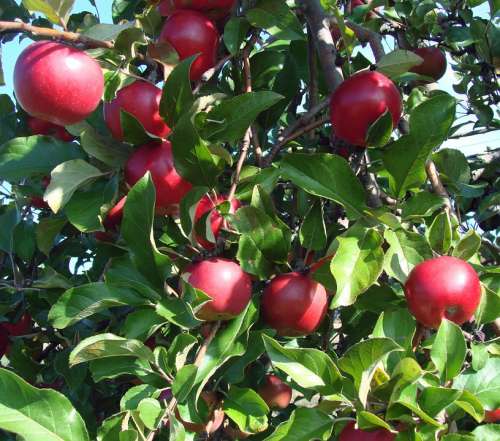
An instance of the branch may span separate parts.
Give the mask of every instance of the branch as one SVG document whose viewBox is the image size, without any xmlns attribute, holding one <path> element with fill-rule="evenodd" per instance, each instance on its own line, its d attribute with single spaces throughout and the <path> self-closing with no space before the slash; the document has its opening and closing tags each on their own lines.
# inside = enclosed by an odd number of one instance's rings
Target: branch
<svg viewBox="0 0 500 441">
<path fill-rule="evenodd" d="M 452 209 L 450 197 L 441 180 L 437 169 L 434 162 L 430 159 L 426 164 L 425 169 L 426 167 L 426 172 L 434 192 L 445 199 L 445 209 L 450 216 Z"/>
<path fill-rule="evenodd" d="M 103 41 L 94 39 L 78 33 L 63 31 L 35 26 L 21 22 L 0 21 L 0 33 L 4 32 L 29 33 L 38 36 L 60 39 L 69 42 L 82 44 L 89 48 L 103 48 L 110 49 L 114 48 L 114 43 L 110 41 Z"/>
<path fill-rule="evenodd" d="M 214 338 L 216 334 L 220 327 L 221 323 L 222 322 L 218 321 L 213 324 L 213 325 L 208 336 L 206 338 L 204 342 L 200 348 L 195 359 L 194 364 L 195 366 L 199 367 L 201 364 L 203 360 L 206 353 L 208 347 Z"/>
<path fill-rule="evenodd" d="M 373 53 L 377 63 L 385 54 L 385 52 L 382 44 L 382 40 L 380 34 L 371 30 L 367 29 L 360 25 L 350 21 L 346 21 L 345 23 L 355 34 L 358 39 L 362 42 L 368 42 Z"/>
</svg>

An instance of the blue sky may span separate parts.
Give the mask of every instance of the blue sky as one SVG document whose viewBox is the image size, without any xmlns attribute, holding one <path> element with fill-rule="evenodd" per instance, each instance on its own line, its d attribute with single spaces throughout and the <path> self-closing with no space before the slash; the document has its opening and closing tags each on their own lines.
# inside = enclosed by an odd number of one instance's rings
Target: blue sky
<svg viewBox="0 0 500 441">
<path fill-rule="evenodd" d="M 458 140 L 450 140 L 445 143 L 444 147 L 458 148 L 467 155 L 484 151 L 487 147 L 492 148 L 500 148 L 500 130 L 483 135 L 469 137 Z M 5 93 L 12 94 L 12 80 L 14 65 L 16 60 L 20 53 L 26 46 L 30 44 L 31 40 L 26 38 L 19 45 L 16 40 L 3 45 L 2 52 L 2 59 L 6 84 L 5 86 L 0 87 L 0 93 Z M 111 0 L 95 0 L 102 22 L 107 23 L 111 23 Z M 439 82 L 438 87 L 447 92 L 460 98 L 453 90 L 452 86 L 454 82 L 458 82 L 454 78 L 454 73 L 449 67 L 446 74 Z M 95 11 L 88 0 L 76 0 L 74 10 L 74 12 L 87 11 Z M 475 8 L 475 15 L 487 16 L 488 5 L 485 2 L 482 6 Z"/>
</svg>

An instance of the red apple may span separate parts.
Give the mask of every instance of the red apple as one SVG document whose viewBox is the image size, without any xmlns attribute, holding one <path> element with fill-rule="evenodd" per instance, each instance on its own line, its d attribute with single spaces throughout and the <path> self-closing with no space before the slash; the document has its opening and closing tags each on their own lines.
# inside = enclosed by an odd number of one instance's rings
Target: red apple
<svg viewBox="0 0 500 441">
<path fill-rule="evenodd" d="M 404 290 L 410 311 L 420 323 L 429 328 L 438 328 L 443 318 L 450 320 L 460 325 L 471 319 L 480 302 L 481 296 L 481 288 L 478 276 L 473 268 L 466 262 L 455 257 L 441 256 L 421 263 L 413 268 L 405 284 Z"/>
<path fill-rule="evenodd" d="M 9 333 L 3 328 L 1 324 L 0 325 L 0 359 L 2 358 L 4 354 L 6 354 L 9 348 L 10 344 L 9 337 Z"/>
<path fill-rule="evenodd" d="M 219 19 L 227 16 L 230 12 L 236 0 L 163 0 L 158 7 L 160 14 L 167 17 L 177 10 L 182 9 L 198 10 L 206 14 L 210 19 Z"/>
<path fill-rule="evenodd" d="M 209 195 L 205 195 L 199 202 L 195 211 L 194 222 L 197 223 L 204 215 L 210 211 L 212 211 L 210 215 L 209 214 L 211 229 L 215 239 L 217 239 L 220 233 L 220 231 L 223 225 L 224 219 L 215 208 L 218 205 L 228 200 L 227 197 L 222 195 L 217 196 L 215 199 Z M 202 236 L 195 234 L 197 242 L 205 249 L 210 250 L 214 248 L 215 244 L 203 238 Z M 235 213 L 241 206 L 241 202 L 238 200 L 233 198 L 231 201 L 230 213 Z"/>
<path fill-rule="evenodd" d="M 208 407 L 209 413 L 208 421 L 206 424 L 202 424 L 187 422 L 181 419 L 177 407 L 175 413 L 177 418 L 187 430 L 192 432 L 212 434 L 219 429 L 223 422 L 225 414 L 221 407 L 220 402 L 216 393 L 212 391 L 203 391 L 200 397 L 204 400 Z"/>
<path fill-rule="evenodd" d="M 124 196 L 118 201 L 116 205 L 111 208 L 107 213 L 105 218 L 103 222 L 103 226 L 104 226 L 106 230 L 116 230 L 121 223 L 123 217 L 123 213 L 124 207 L 127 197 L 128 196 Z"/>
<path fill-rule="evenodd" d="M 336 89 L 331 98 L 331 121 L 337 137 L 353 145 L 365 146 L 367 133 L 370 126 L 388 109 L 391 114 L 394 128 L 398 124 L 402 111 L 402 103 L 400 93 L 392 81 L 384 75 L 375 71 L 364 71 L 356 74 L 346 80 Z"/>
<path fill-rule="evenodd" d="M 114 241 L 114 237 L 111 233 L 107 232 L 98 231 L 94 233 L 94 235 L 95 239 L 101 242 L 112 242 Z"/>
<path fill-rule="evenodd" d="M 258 391 L 259 394 L 264 400 L 270 408 L 276 408 L 283 409 L 287 408 L 290 403 L 292 396 L 292 389 L 277 376 L 269 374 L 265 376 L 264 382 L 260 387 Z"/>
<path fill-rule="evenodd" d="M 245 308 L 250 300 L 252 292 L 252 285 L 250 276 L 244 272 L 236 262 L 228 259 L 218 257 L 214 257 L 188 266 L 185 271 L 184 276 L 186 281 L 194 287 L 201 290 L 213 299 L 208 302 L 198 311 L 197 316 L 201 319 L 207 321 L 228 320 L 233 318 L 240 314 Z"/>
<path fill-rule="evenodd" d="M 411 68 L 409 71 L 432 78 L 437 81 L 445 74 L 447 66 L 446 54 L 436 47 L 423 47 L 412 50 L 414 53 L 423 59 L 423 62 Z"/>
<path fill-rule="evenodd" d="M 266 323 L 278 331 L 278 335 L 289 336 L 298 336 L 310 334 L 318 328 L 327 311 L 327 292 L 323 286 L 306 275 L 295 272 L 276 276 L 265 289 L 262 299 L 262 312 Z"/>
<path fill-rule="evenodd" d="M 53 123 L 62 126 L 75 124 L 85 119 L 95 110 L 99 103 L 103 92 L 104 82 L 102 71 L 98 63 L 84 52 L 63 44 L 47 41 L 41 41 L 32 44 L 23 51 L 17 60 L 14 72 L 14 88 L 16 96 L 22 108 L 30 115 Z"/>
<path fill-rule="evenodd" d="M 485 415 L 484 422 L 491 423 L 493 423 L 500 422 L 500 408 L 499 408 L 495 410 L 486 410 Z"/>
<path fill-rule="evenodd" d="M 145 130 L 153 135 L 164 138 L 170 133 L 170 129 L 162 118 L 159 113 L 159 106 L 162 94 L 162 90 L 147 81 L 139 80 L 119 90 L 113 100 L 104 104 L 104 119 L 114 138 L 119 140 L 123 140 L 123 133 L 120 116 L 122 110 L 132 115 L 141 123 Z"/>
<path fill-rule="evenodd" d="M 43 196 L 33 195 L 30 198 L 30 205 L 36 208 L 41 209 L 48 209 L 50 208 L 46 201 L 44 201 Z M 44 191 L 48 186 L 50 184 L 50 180 L 51 180 L 49 176 L 44 176 L 41 181 L 41 186 Z"/>
<path fill-rule="evenodd" d="M 200 79 L 204 72 L 215 66 L 219 39 L 219 35 L 214 23 L 201 13 L 197 11 L 189 10 L 179 10 L 172 14 L 165 23 L 161 32 L 159 42 L 168 42 L 178 53 L 180 60 L 183 60 L 193 55 L 199 54 L 191 66 L 190 77 L 193 82 Z"/>
<path fill-rule="evenodd" d="M 19 336 L 24 335 L 30 332 L 32 325 L 32 319 L 30 313 L 26 313 L 15 323 L 4 323 L 0 324 L 0 327 L 4 329 L 7 333 L 13 336 Z"/>
<path fill-rule="evenodd" d="M 192 188 L 191 184 L 180 176 L 175 169 L 171 143 L 167 141 L 161 142 L 151 142 L 136 149 L 127 161 L 125 168 L 125 179 L 128 185 L 132 186 L 144 176 L 147 171 L 150 171 L 156 190 L 156 205 L 161 208 L 166 208 L 173 204 L 178 204 L 186 193 Z"/>
<path fill-rule="evenodd" d="M 33 135 L 43 135 L 52 136 L 62 141 L 69 142 L 75 138 L 63 127 L 52 123 L 35 117 L 28 117 L 27 124 L 30 130 Z"/>
<path fill-rule="evenodd" d="M 355 422 L 349 422 L 342 431 L 339 437 L 339 441 L 393 441 L 396 435 L 383 428 L 371 431 L 367 431 L 355 428 Z"/>
</svg>

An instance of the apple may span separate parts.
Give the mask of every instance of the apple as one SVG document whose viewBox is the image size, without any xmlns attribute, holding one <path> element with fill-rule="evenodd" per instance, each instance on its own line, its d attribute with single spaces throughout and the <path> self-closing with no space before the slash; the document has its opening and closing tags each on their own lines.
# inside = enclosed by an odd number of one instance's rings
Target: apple
<svg viewBox="0 0 500 441">
<path fill-rule="evenodd" d="M 24 110 L 30 115 L 61 126 L 75 124 L 87 118 L 97 107 L 103 94 L 104 82 L 102 71 L 98 63 L 84 52 L 69 46 L 51 41 L 41 41 L 32 44 L 23 51 L 16 62 L 14 72 L 14 88 L 17 99 Z"/>
<path fill-rule="evenodd" d="M 242 270 L 240 266 L 235 262 L 225 258 L 217 257 L 213 257 L 190 265 L 185 269 L 184 275 L 184 279 L 194 287 L 201 290 L 213 299 L 204 304 L 197 314 L 200 319 L 207 321 L 229 320 L 240 314 L 248 304 L 251 298 L 252 290 L 252 285 L 250 276 Z"/>
<path fill-rule="evenodd" d="M 327 311 L 327 292 L 323 286 L 306 275 L 296 272 L 276 276 L 265 289 L 262 299 L 262 311 L 264 319 L 268 325 L 277 330 L 279 335 L 286 336 L 298 336 L 310 334 L 319 327 Z"/>
<path fill-rule="evenodd" d="M 366 146 L 366 136 L 371 125 L 388 109 L 392 117 L 393 127 L 396 127 L 400 119 L 402 111 L 402 103 L 400 93 L 392 81 L 384 75 L 375 71 L 362 71 L 345 80 L 334 92 L 331 97 L 330 107 L 332 124 L 337 137 L 353 145 Z"/>
<path fill-rule="evenodd" d="M 266 375 L 263 383 L 258 390 L 259 395 L 261 396 L 270 408 L 274 408 L 283 409 L 287 408 L 291 401 L 292 395 L 292 389 L 278 377 L 271 374 Z"/>
<path fill-rule="evenodd" d="M 159 38 L 159 42 L 168 42 L 177 52 L 181 61 L 193 55 L 199 54 L 191 66 L 190 77 L 193 82 L 200 79 L 204 72 L 215 66 L 219 39 L 219 34 L 214 23 L 201 13 L 193 10 L 178 10 L 171 15 L 167 20 L 164 25 Z"/>
<path fill-rule="evenodd" d="M 216 393 L 212 391 L 202 391 L 200 395 L 208 407 L 209 415 L 207 424 L 187 422 L 182 419 L 177 408 L 175 412 L 176 417 L 188 431 L 199 433 L 204 433 L 211 434 L 219 429 L 223 422 L 225 414 L 221 407 L 220 402 Z"/>
<path fill-rule="evenodd" d="M 9 337 L 9 333 L 3 328 L 1 324 L 0 325 L 0 359 L 2 358 L 4 354 L 6 354 L 9 348 L 10 344 Z"/>
<path fill-rule="evenodd" d="M 350 9 L 351 13 L 353 12 L 355 8 L 371 3 L 371 0 L 351 0 L 350 3 Z M 368 19 L 372 19 L 377 17 L 377 14 L 370 10 L 366 15 L 367 20 Z"/>
<path fill-rule="evenodd" d="M 161 15 L 167 17 L 177 10 L 184 9 L 196 10 L 202 12 L 212 19 L 217 20 L 226 17 L 230 12 L 236 0 L 162 0 L 158 6 L 158 10 Z"/>
<path fill-rule="evenodd" d="M 192 188 L 191 184 L 180 176 L 175 169 L 171 143 L 167 140 L 160 142 L 154 141 L 137 148 L 132 154 L 128 160 L 125 167 L 125 179 L 128 185 L 132 186 L 144 176 L 148 170 L 150 173 L 156 189 L 156 205 L 161 208 L 166 208 L 173 204 L 178 204 L 186 193 Z"/>
<path fill-rule="evenodd" d="M 71 142 L 74 138 L 65 128 L 59 125 L 54 124 L 48 121 L 43 120 L 39 118 L 29 116 L 27 119 L 27 124 L 30 130 L 33 135 L 41 135 L 52 136 L 62 141 L 67 142 Z"/>
<path fill-rule="evenodd" d="M 36 195 L 32 195 L 30 198 L 30 205 L 33 207 L 40 209 L 48 209 L 50 208 L 47 202 L 43 200 L 43 196 Z M 50 183 L 51 178 L 48 176 L 44 176 L 41 181 L 41 186 L 44 191 L 47 188 Z"/>
<path fill-rule="evenodd" d="M 124 207 L 127 197 L 128 196 L 124 196 L 108 211 L 105 218 L 103 222 L 103 226 L 104 226 L 106 230 L 116 230 L 121 223 L 123 217 L 123 213 Z"/>
<path fill-rule="evenodd" d="M 19 336 L 24 335 L 30 332 L 32 325 L 32 319 L 30 313 L 24 313 L 19 320 L 15 323 L 4 323 L 0 324 L 0 328 L 3 328 L 9 335 L 14 336 Z"/>
<path fill-rule="evenodd" d="M 215 198 L 212 197 L 207 194 L 200 200 L 197 206 L 194 217 L 194 222 L 197 223 L 207 212 L 212 211 L 209 216 L 211 229 L 215 239 L 217 239 L 220 233 L 220 231 L 223 225 L 224 219 L 220 213 L 214 208 L 217 206 L 228 200 L 226 196 L 220 195 Z M 210 250 L 216 247 L 214 243 L 208 241 L 198 234 L 195 234 L 196 241 L 205 249 Z M 230 213 L 235 213 L 241 206 L 241 202 L 238 200 L 233 198 L 231 201 Z"/>
<path fill-rule="evenodd" d="M 141 123 L 145 130 L 153 135 L 164 138 L 170 133 L 170 129 L 160 115 L 159 111 L 159 107 L 162 94 L 162 90 L 151 83 L 143 80 L 139 80 L 119 90 L 113 100 L 104 104 L 103 109 L 105 122 L 115 139 L 123 140 L 123 132 L 121 122 L 121 112 L 122 110 L 132 115 Z"/>
<path fill-rule="evenodd" d="M 500 408 L 499 408 L 495 410 L 487 410 L 485 411 L 485 415 L 484 422 L 491 423 L 493 423 L 500 422 Z"/>
<path fill-rule="evenodd" d="M 479 279 L 474 269 L 466 262 L 458 258 L 447 256 L 443 256 L 424 261 L 413 268 L 405 284 L 404 290 L 410 311 L 420 323 L 429 328 L 438 328 L 443 318 L 450 320 L 460 325 L 471 319 L 480 302 L 481 296 L 481 287 Z"/>
<path fill-rule="evenodd" d="M 339 437 L 339 441 L 393 441 L 396 435 L 383 428 L 371 431 L 367 431 L 355 428 L 355 423 L 354 421 L 347 424 L 342 431 Z"/>
<path fill-rule="evenodd" d="M 98 231 L 94 233 L 94 235 L 95 239 L 100 242 L 113 242 L 114 240 L 114 236 L 110 233 L 106 231 L 105 232 L 101 231 Z"/>
<path fill-rule="evenodd" d="M 411 68 L 409 71 L 432 78 L 437 81 L 445 74 L 447 67 L 446 55 L 438 47 L 423 47 L 412 50 L 414 53 L 423 59 L 423 62 Z"/>
</svg>

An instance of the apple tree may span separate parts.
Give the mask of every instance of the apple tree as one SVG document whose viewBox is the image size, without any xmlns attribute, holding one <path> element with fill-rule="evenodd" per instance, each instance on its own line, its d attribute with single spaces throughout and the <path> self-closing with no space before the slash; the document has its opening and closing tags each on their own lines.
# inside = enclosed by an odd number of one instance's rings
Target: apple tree
<svg viewBox="0 0 500 441">
<path fill-rule="evenodd" d="M 485 147 L 474 153 L 467 149 L 469 137 L 500 129 L 498 75 L 500 55 L 499 2 L 495 0 L 376 0 L 370 1 L 286 0 L 89 0 L 85 11 L 75 12 L 74 0 L 0 0 L 0 42 L 4 48 L 24 43 L 14 69 L 13 88 L 0 95 L 0 440 L 38 441 L 264 440 L 269 441 L 500 441 L 500 174 L 500 152 Z M 112 23 L 100 22 L 103 9 L 111 11 Z"/>
</svg>

